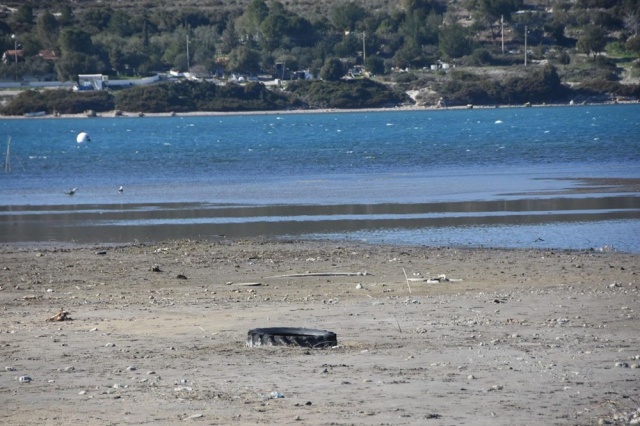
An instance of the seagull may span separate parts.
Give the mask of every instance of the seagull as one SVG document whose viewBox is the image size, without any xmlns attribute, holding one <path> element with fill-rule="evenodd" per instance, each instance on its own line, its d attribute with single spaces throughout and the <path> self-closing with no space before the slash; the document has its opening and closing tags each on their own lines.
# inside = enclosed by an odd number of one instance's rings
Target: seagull
<svg viewBox="0 0 640 426">
<path fill-rule="evenodd" d="M 69 190 L 64 193 L 68 195 L 70 196 L 73 196 L 77 190 L 77 188 L 73 188 Z"/>
<path fill-rule="evenodd" d="M 120 186 L 118 190 L 119 193 L 123 193 L 124 189 L 123 186 Z"/>
</svg>

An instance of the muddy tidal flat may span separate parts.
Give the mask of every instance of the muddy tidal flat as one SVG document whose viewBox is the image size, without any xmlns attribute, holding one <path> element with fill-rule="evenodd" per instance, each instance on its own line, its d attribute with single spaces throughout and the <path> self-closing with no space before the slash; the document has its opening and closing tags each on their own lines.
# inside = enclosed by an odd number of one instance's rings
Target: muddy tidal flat
<svg viewBox="0 0 640 426">
<path fill-rule="evenodd" d="M 348 243 L 223 239 L 217 241 L 179 240 L 133 245 L 0 245 L 0 387 L 0 423 L 18 425 L 47 424 L 175 424 L 183 421 L 206 424 L 507 425 L 640 424 L 640 335 L 639 254 L 590 250 L 578 251 L 429 248 Z M 322 349 L 278 346 L 246 347 L 247 331 L 259 327 L 302 327 L 333 331 L 337 334 L 338 346 Z"/>
</svg>

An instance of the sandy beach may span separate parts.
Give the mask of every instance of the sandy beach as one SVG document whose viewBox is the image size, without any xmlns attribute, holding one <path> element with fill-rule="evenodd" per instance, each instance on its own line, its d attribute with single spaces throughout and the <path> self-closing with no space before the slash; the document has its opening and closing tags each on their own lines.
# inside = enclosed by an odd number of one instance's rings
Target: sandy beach
<svg viewBox="0 0 640 426">
<path fill-rule="evenodd" d="M 414 425 L 543 425 L 640 424 L 640 342 L 638 278 L 640 255 L 608 251 L 576 251 L 421 248 L 344 243 L 221 239 L 217 241 L 179 240 L 137 245 L 0 245 L 0 355 L 4 365 L 0 366 L 0 424 L 209 424 Z M 336 332 L 339 345 L 324 349 L 276 346 L 246 347 L 247 331 L 257 327 L 305 327 Z M 68 313 L 66 321 L 47 321 L 63 310 Z"/>
<path fill-rule="evenodd" d="M 2 116 L 2 119 L 41 119 L 64 118 L 85 118 L 118 117 L 138 118 L 151 117 L 178 117 L 213 116 L 260 115 L 310 114 L 343 113 L 366 112 L 372 113 L 376 112 L 409 111 L 435 111 L 481 109 L 543 107 L 573 107 L 601 105 L 635 104 L 639 101 L 613 101 L 611 102 L 594 102 L 582 104 L 537 104 L 515 105 L 460 105 L 443 107 L 435 105 L 403 105 L 392 107 L 368 108 L 341 109 L 335 108 L 319 108 L 272 110 L 240 111 L 201 111 L 179 112 L 143 112 L 114 110 L 95 113 L 90 111 L 77 114 L 47 114 L 36 116 Z"/>
</svg>

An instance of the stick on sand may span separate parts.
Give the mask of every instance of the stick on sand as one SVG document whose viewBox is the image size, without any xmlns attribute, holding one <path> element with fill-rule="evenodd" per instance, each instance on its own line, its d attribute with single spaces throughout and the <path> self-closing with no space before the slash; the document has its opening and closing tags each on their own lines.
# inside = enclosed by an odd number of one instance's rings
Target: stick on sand
<svg viewBox="0 0 640 426">
<path fill-rule="evenodd" d="M 410 295 L 412 293 L 411 288 L 410 286 L 408 277 L 404 268 L 402 268 L 405 278 L 409 291 Z"/>
</svg>

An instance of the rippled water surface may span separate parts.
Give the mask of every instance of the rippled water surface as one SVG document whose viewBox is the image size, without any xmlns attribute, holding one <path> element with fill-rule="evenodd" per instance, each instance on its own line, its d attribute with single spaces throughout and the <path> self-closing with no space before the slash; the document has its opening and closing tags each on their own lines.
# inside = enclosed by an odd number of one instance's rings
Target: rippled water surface
<svg viewBox="0 0 640 426">
<path fill-rule="evenodd" d="M 276 235 L 380 241 L 408 244 L 576 248 L 612 246 L 629 251 L 640 251 L 640 245 L 627 235 L 638 230 L 640 218 L 637 192 L 627 186 L 614 186 L 584 191 L 585 178 L 612 178 L 632 181 L 640 177 L 640 105 L 461 110 L 247 115 L 198 117 L 62 119 L 0 119 L 0 128 L 6 139 L 11 136 L 10 170 L 0 175 L 0 241 L 111 239 L 119 241 L 187 236 L 238 235 Z M 89 133 L 93 141 L 81 144 L 75 141 L 80 130 Z M 78 188 L 74 196 L 63 194 L 70 188 Z"/>
</svg>

